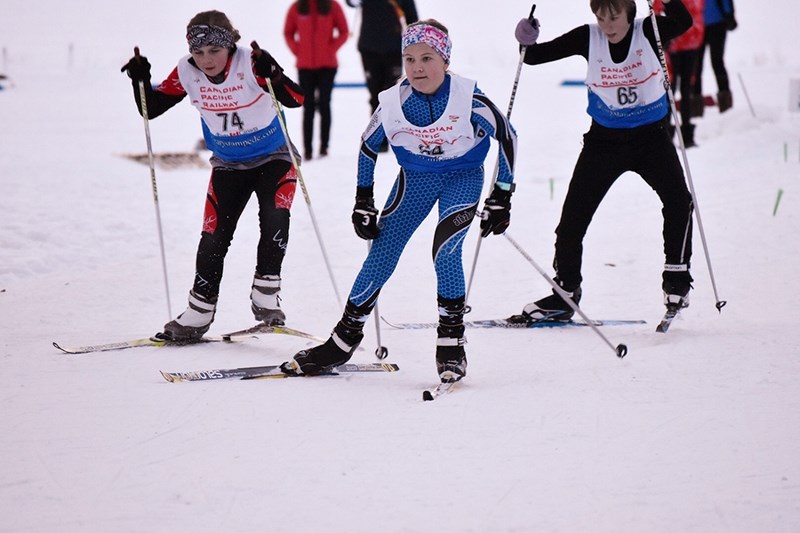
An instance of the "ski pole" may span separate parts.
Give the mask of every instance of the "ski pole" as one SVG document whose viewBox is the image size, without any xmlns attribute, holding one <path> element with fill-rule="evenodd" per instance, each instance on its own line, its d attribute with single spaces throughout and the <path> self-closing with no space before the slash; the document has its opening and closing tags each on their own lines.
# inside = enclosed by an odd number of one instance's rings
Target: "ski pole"
<svg viewBox="0 0 800 533">
<path fill-rule="evenodd" d="M 663 47 L 652 0 L 648 0 L 653 31 L 658 51 L 658 55 L 665 81 L 664 86 L 669 102 L 682 155 L 683 164 L 694 207 L 694 211 L 707 265 L 718 312 L 725 306 L 727 302 L 719 298 L 707 243 L 696 193 L 682 133 L 680 126 L 680 119 L 672 91 Z"/>
<path fill-rule="evenodd" d="M 595 323 L 591 320 L 587 316 L 564 290 L 555 282 L 551 279 L 548 275 L 533 259 L 506 231 L 503 235 L 523 256 L 539 273 L 551 285 L 553 289 L 574 311 L 580 315 L 583 319 L 604 342 L 614 351 L 618 358 L 623 358 L 627 353 L 628 349 L 625 344 L 619 344 L 615 347 L 599 329 Z"/>
<path fill-rule="evenodd" d="M 383 345 L 381 339 L 381 328 L 380 323 L 381 317 L 378 306 L 378 302 L 376 301 L 374 308 L 375 315 L 374 320 L 376 328 L 377 347 L 375 351 L 375 355 L 377 359 L 381 360 L 385 359 L 388 355 L 388 348 Z"/>
<path fill-rule="evenodd" d="M 381 334 L 381 324 L 380 326 L 381 317 L 378 305 L 378 300 L 376 300 L 374 307 L 374 319 L 376 330 L 377 347 L 375 353 L 376 359 L 383 360 L 388 356 L 388 348 L 382 345 Z M 368 241 L 367 243 L 368 249 L 368 253 L 371 249 L 372 245 L 372 241 Z"/>
<path fill-rule="evenodd" d="M 507 111 L 506 115 L 507 119 L 510 119 L 518 87 L 526 50 L 527 46 L 522 46 L 520 53 Z M 477 241 L 469 278 L 466 291 L 465 302 L 465 312 L 469 312 L 471 309 L 467 303 L 469 299 L 471 288 L 473 282 L 483 238 L 479 237 Z M 492 183 L 489 189 L 490 193 L 496 182 L 499 171 L 499 160 L 501 156 L 501 149 L 499 148 L 495 167 L 494 169 Z M 534 12 L 537 6 L 533 3 L 528 19 L 532 23 L 534 19 Z"/>
<path fill-rule="evenodd" d="M 316 219 L 309 194 L 304 180 L 300 166 L 297 162 L 289 135 L 287 127 L 284 121 L 282 107 L 276 96 L 270 79 L 266 78 L 267 86 L 274 105 L 282 132 L 285 138 L 293 167 L 297 175 L 298 181 L 300 185 L 320 247 L 339 306 L 344 307 L 336 284 L 332 269 Z M 256 41 L 252 41 L 251 46 L 257 58 L 261 55 L 262 51 Z"/>
<path fill-rule="evenodd" d="M 154 202 L 162 265 L 166 296 L 166 302 L 168 313 L 168 320 L 172 319 L 170 296 L 163 234 L 158 195 L 154 156 L 152 148 L 147 104 L 144 81 L 139 79 L 138 84 L 140 99 L 141 113 L 143 118 L 150 173 L 152 191 Z M 138 46 L 134 48 L 134 56 L 140 62 L 140 52 Z"/>
</svg>

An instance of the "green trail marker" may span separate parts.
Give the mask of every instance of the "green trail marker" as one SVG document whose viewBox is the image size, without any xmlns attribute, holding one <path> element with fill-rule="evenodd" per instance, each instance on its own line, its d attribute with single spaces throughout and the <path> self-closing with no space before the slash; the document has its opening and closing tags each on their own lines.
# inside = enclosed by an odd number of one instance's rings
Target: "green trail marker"
<svg viewBox="0 0 800 533">
<path fill-rule="evenodd" d="M 776 216 L 777 211 L 783 194 L 783 190 L 782 189 L 778 189 L 777 195 L 773 210 L 773 217 Z"/>
</svg>

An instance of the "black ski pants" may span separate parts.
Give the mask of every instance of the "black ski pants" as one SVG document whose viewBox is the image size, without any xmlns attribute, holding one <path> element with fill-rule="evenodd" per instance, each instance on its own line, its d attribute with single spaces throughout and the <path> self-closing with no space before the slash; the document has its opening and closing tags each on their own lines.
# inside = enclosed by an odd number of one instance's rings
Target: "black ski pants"
<svg viewBox="0 0 800 533">
<path fill-rule="evenodd" d="M 311 155 L 313 150 L 313 138 L 315 114 L 319 110 L 320 118 L 320 146 L 321 150 L 327 151 L 330 137 L 331 121 L 331 100 L 337 68 L 320 68 L 318 69 L 298 69 L 298 81 L 305 98 L 303 104 L 303 135 L 305 155 Z"/>
<path fill-rule="evenodd" d="M 397 83 L 403 72 L 402 65 L 402 55 L 398 52 L 380 53 L 382 52 L 361 51 L 361 56 L 363 68 L 365 72 L 366 82 L 370 95 L 370 101 L 371 111 L 374 113 L 379 104 L 378 96 L 380 92 L 391 87 Z"/>
<path fill-rule="evenodd" d="M 682 124 L 687 125 L 691 123 L 691 111 L 690 98 L 694 93 L 695 74 L 698 68 L 698 60 L 700 53 L 700 49 L 695 49 L 676 52 L 671 52 L 669 55 L 672 67 L 673 83 L 673 93 L 675 90 L 675 81 L 677 78 L 681 101 L 680 111 Z"/>
<path fill-rule="evenodd" d="M 196 256 L 196 270 L 193 288 L 194 292 L 212 301 L 216 301 L 223 273 L 224 260 L 230 245 L 240 217 L 253 193 L 256 195 L 259 205 L 260 238 L 257 250 L 256 274 L 262 275 L 280 275 L 289 237 L 290 211 L 296 185 L 296 175 L 290 162 L 279 160 L 272 160 L 258 167 L 244 170 L 218 167 L 213 169 L 207 194 L 202 233 Z"/>
<path fill-rule="evenodd" d="M 584 145 L 573 172 L 556 232 L 554 269 L 565 290 L 572 291 L 582 283 L 581 271 L 583 246 L 582 242 L 592 218 L 606 194 L 618 177 L 627 171 L 638 173 L 659 197 L 662 203 L 664 251 L 667 265 L 686 265 L 687 273 L 681 275 L 690 281 L 688 269 L 691 256 L 692 218 L 693 204 L 676 151 L 668 131 L 666 119 L 658 123 L 629 129 L 610 129 L 593 122 L 591 128 L 584 136 Z"/>
<path fill-rule="evenodd" d="M 729 82 L 729 78 L 725 64 L 724 59 L 726 39 L 728 31 L 724 22 L 705 26 L 704 43 L 698 59 L 694 90 L 694 95 L 703 95 L 702 85 L 703 67 L 705 52 L 705 48 L 709 49 L 711 66 L 717 83 L 718 92 L 730 91 Z"/>
</svg>

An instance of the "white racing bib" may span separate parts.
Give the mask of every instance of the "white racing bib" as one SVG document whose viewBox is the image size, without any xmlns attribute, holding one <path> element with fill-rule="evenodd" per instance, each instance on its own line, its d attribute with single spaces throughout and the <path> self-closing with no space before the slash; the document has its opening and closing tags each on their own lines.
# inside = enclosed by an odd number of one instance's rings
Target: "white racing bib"
<svg viewBox="0 0 800 533">
<path fill-rule="evenodd" d="M 628 55 L 622 63 L 616 63 L 612 60 L 607 38 L 596 24 L 589 24 L 590 34 L 588 69 L 586 83 L 588 91 L 588 104 L 587 113 L 600 125 L 610 128 L 631 128 L 656 122 L 664 117 L 668 111 L 668 100 L 664 85 L 664 74 L 659 60 L 642 30 L 642 19 L 636 19 L 634 23 L 632 40 Z"/>
<path fill-rule="evenodd" d="M 271 153 L 286 143 L 270 96 L 258 83 L 252 69 L 249 49 L 237 48 L 233 56 L 227 77 L 221 84 L 215 84 L 208 80 L 207 76 L 188 61 L 191 56 L 184 57 L 178 64 L 179 79 L 191 102 L 201 113 L 203 132 L 207 146 L 220 160 L 233 162 L 251 160 Z"/>
<path fill-rule="evenodd" d="M 471 122 L 472 102 L 476 81 L 450 74 L 450 90 L 446 107 L 440 118 L 428 126 L 416 126 L 407 120 L 402 109 L 403 97 L 412 90 L 410 86 L 399 84 L 380 93 L 381 121 L 388 140 L 401 166 L 426 170 L 434 169 L 444 164 L 451 167 L 453 160 L 464 157 L 477 144 L 473 126 Z"/>
</svg>

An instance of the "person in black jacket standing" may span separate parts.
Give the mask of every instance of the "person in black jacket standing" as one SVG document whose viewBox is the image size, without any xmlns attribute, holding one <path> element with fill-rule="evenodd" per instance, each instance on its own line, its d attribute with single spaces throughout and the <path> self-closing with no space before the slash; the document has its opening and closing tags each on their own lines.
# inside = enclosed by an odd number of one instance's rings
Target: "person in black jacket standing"
<svg viewBox="0 0 800 533">
<path fill-rule="evenodd" d="M 361 57 L 370 96 L 371 114 L 378 108 L 378 94 L 394 85 L 402 75 L 401 37 L 405 26 L 418 21 L 418 17 L 414 0 L 345 0 L 349 6 L 362 9 L 361 26 L 357 47 Z"/>
</svg>

